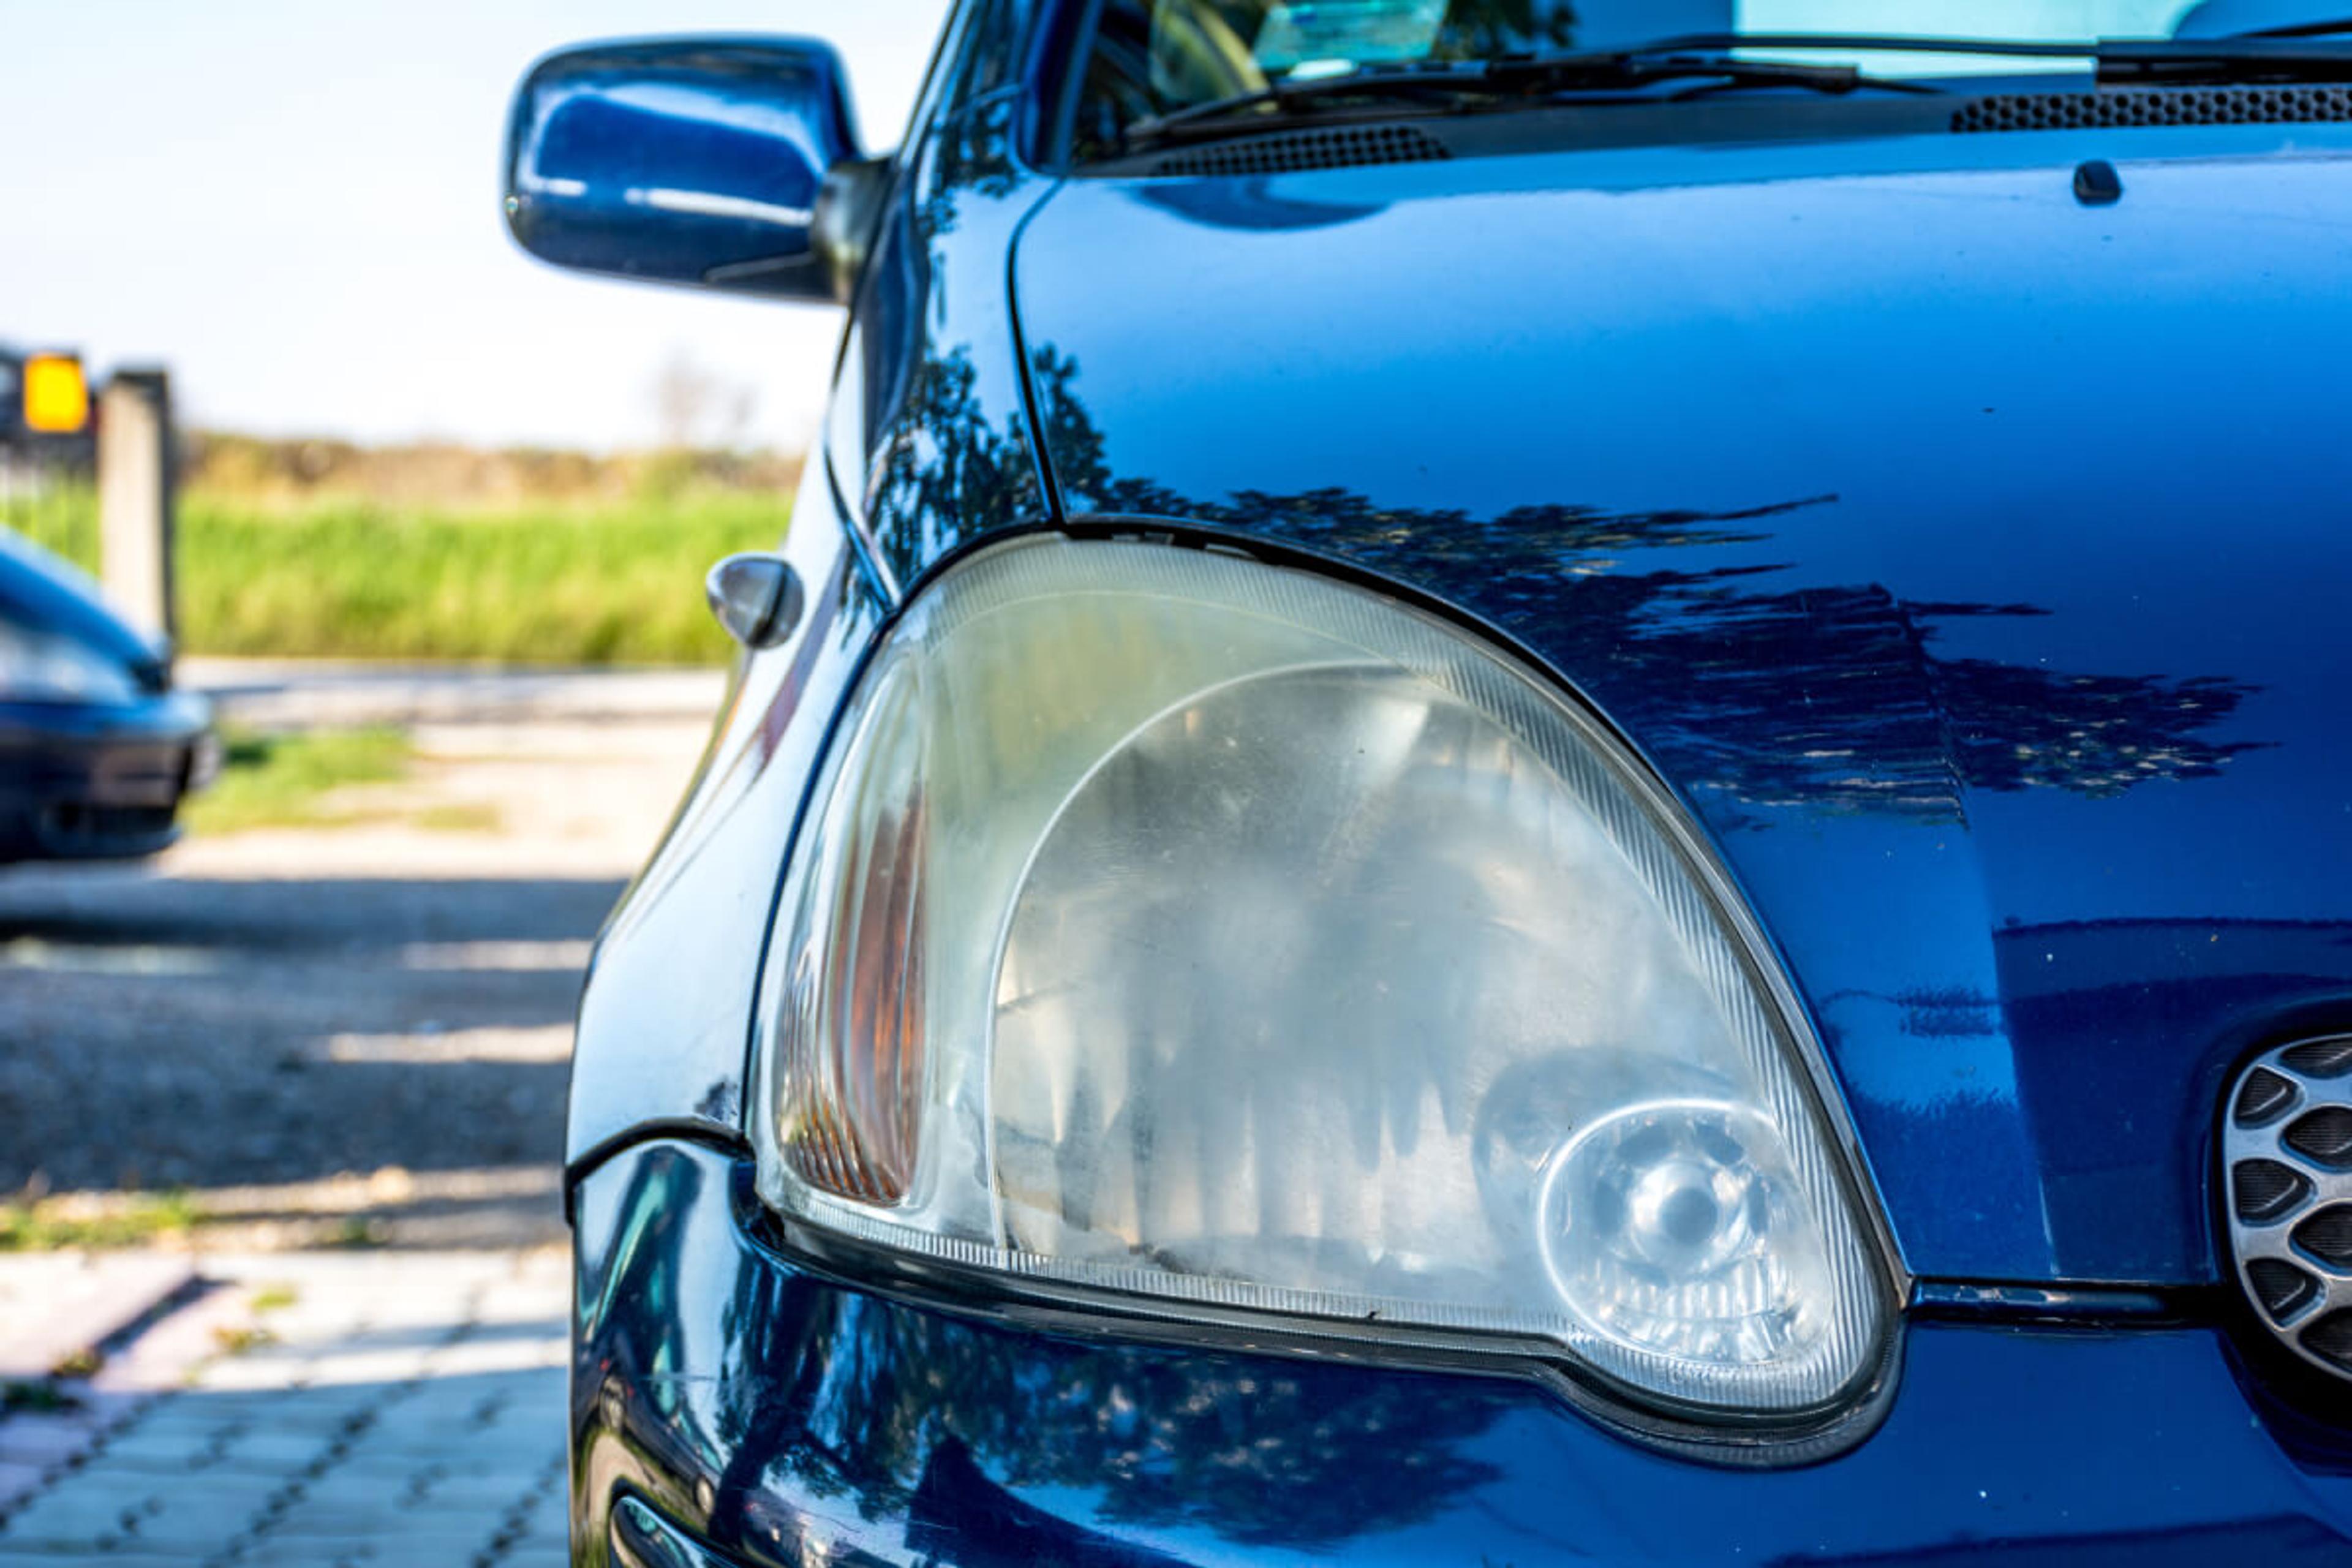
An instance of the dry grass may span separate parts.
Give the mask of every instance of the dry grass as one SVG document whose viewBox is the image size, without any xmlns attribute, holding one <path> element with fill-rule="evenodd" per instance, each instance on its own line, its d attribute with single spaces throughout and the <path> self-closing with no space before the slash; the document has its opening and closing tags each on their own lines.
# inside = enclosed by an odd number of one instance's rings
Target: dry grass
<svg viewBox="0 0 2352 1568">
<path fill-rule="evenodd" d="M 697 483 L 624 500 L 530 500 L 505 506 L 402 503 L 332 492 L 233 492 L 192 486 L 183 495 L 177 543 L 182 647 L 194 653 L 276 657 L 331 657 L 570 665 L 717 663 L 730 657 L 730 645 L 704 607 L 700 582 L 712 561 L 735 551 L 774 547 L 790 516 L 782 491 L 714 489 Z M 88 571 L 98 564 L 95 503 L 89 488 L 66 486 L 0 508 L 0 521 Z"/>
</svg>

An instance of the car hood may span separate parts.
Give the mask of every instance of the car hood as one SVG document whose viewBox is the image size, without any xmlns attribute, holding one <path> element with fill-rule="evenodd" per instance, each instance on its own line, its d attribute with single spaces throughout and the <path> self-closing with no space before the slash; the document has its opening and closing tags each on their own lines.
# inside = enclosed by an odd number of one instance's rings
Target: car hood
<svg viewBox="0 0 2352 1568">
<path fill-rule="evenodd" d="M 2352 1020 L 2352 447 L 2342 433 L 2352 342 L 2352 138 L 2338 127 L 1954 136 L 1891 142 L 1540 155 L 1222 181 L 1070 181 L 1034 215 L 1014 258 L 1014 303 L 1059 500 L 1069 512 L 1154 513 L 1251 531 L 1362 566 L 1480 617 L 1559 671 L 1619 726 L 1697 816 L 1771 931 L 1821 1030 L 1906 1261 L 1927 1278 L 2162 1284 L 2217 1279 L 2209 1173 L 2216 1103 L 2233 1061 L 2253 1044 Z M 2112 206 L 2078 204 L 2072 174 L 2089 157 L 2114 160 L 2126 194 Z"/>
<path fill-rule="evenodd" d="M 153 685 L 168 660 L 166 649 L 138 633 L 100 600 L 96 584 L 79 570 L 6 529 L 0 529 L 0 622 L 70 639 L 131 669 L 141 680 Z"/>
</svg>

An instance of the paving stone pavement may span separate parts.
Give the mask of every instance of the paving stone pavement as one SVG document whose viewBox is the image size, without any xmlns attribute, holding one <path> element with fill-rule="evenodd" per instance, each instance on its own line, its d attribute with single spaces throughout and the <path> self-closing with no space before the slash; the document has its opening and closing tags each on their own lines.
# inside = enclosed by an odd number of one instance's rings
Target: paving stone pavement
<svg viewBox="0 0 2352 1568">
<path fill-rule="evenodd" d="M 202 1258 L 197 1269 L 206 1288 L 114 1347 L 94 1376 L 68 1385 L 71 1407 L 0 1415 L 0 1568 L 57 1568 L 63 1563 L 170 1564 L 176 1568 L 559 1568 L 566 1560 L 563 1434 L 569 1275 L 558 1249 L 498 1253 L 310 1253 Z"/>
</svg>

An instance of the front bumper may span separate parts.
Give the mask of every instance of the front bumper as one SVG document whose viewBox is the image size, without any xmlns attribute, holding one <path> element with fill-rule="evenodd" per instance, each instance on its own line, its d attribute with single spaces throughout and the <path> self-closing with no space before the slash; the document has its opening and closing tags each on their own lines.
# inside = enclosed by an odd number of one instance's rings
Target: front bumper
<svg viewBox="0 0 2352 1568">
<path fill-rule="evenodd" d="M 0 702 L 0 864 L 10 860 L 109 858 L 148 855 L 167 847 L 178 837 L 177 810 L 185 794 L 205 784 L 219 764 L 208 704 L 190 693 L 160 693 L 129 708 Z"/>
<path fill-rule="evenodd" d="M 1899 1380 L 1882 1426 L 1839 1457 L 1792 1469 L 1720 1468 L 1626 1442 L 1534 1384 L 1031 1332 L 858 1289 L 815 1276 L 762 1244 L 743 1163 L 696 1144 L 656 1142 L 622 1152 L 584 1177 L 575 1194 L 578 1258 L 571 1464 L 575 1561 L 657 1568 L 912 1563 L 1139 1568 L 1181 1563 L 1517 1564 L 1844 1563 L 2284 1564 L 2352 1562 L 2352 1436 L 2292 1417 L 2252 1388 L 2219 1327 L 2028 1327 L 1922 1321 L 1907 1324 Z"/>
</svg>

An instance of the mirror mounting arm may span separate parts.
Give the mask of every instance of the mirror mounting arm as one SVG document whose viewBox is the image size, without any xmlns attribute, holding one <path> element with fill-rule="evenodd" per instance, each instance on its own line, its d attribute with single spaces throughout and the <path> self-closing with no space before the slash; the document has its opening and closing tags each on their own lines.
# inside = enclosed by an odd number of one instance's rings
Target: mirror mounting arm
<svg viewBox="0 0 2352 1568">
<path fill-rule="evenodd" d="M 833 165 L 825 174 L 814 206 L 812 246 L 830 276 L 834 298 L 844 306 L 852 305 L 869 255 L 890 184 L 893 159 L 887 156 L 847 158 Z"/>
</svg>

